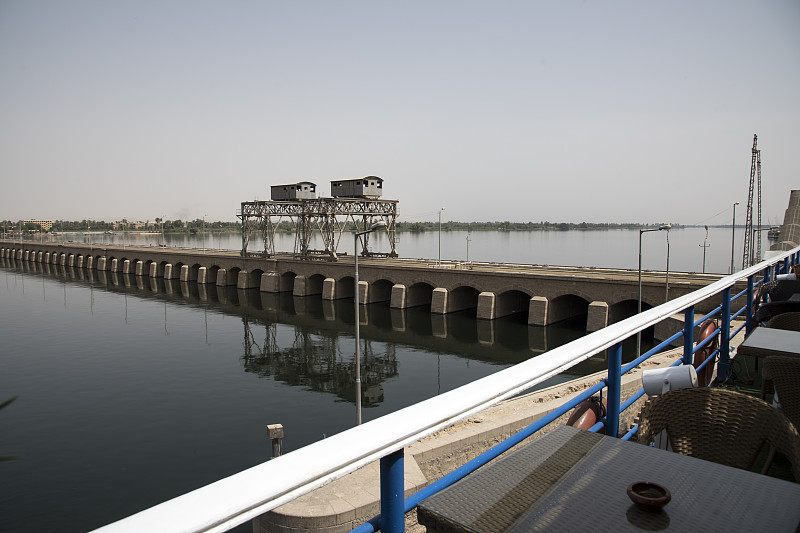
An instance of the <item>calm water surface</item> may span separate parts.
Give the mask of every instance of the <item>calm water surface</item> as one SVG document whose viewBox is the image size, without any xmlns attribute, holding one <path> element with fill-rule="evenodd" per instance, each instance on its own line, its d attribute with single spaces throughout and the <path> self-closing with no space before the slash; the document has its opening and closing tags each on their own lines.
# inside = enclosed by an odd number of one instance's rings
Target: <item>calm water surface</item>
<svg viewBox="0 0 800 533">
<path fill-rule="evenodd" d="M 638 230 L 608 230 L 604 231 L 582 231 L 482 232 L 444 231 L 441 235 L 441 258 L 445 260 L 604 267 L 638 269 Z M 737 227 L 733 236 L 730 228 L 712 228 L 693 227 L 646 233 L 642 235 L 642 265 L 644 269 L 664 270 L 667 265 L 667 235 L 669 239 L 669 270 L 689 272 L 702 272 L 705 249 L 705 272 L 727 274 L 730 268 L 732 237 L 735 237 L 734 264 L 736 270 L 742 269 L 743 229 Z M 435 259 L 439 256 L 439 232 L 398 233 L 397 251 L 401 257 Z M 167 245 L 194 248 L 241 250 L 241 236 L 235 233 L 209 234 L 203 240 L 200 235 L 164 235 Z M 90 239 L 97 243 L 134 244 L 139 245 L 157 245 L 162 241 L 159 234 L 118 233 L 113 235 L 93 234 L 67 234 L 67 239 L 85 242 Z M 294 234 L 276 234 L 276 251 L 291 253 L 294 249 Z M 371 238 L 370 247 L 374 252 L 390 252 L 386 237 L 376 232 Z M 353 253 L 352 234 L 344 234 L 340 241 L 338 252 Z M 248 247 L 250 251 L 264 250 L 263 241 L 254 233 Z M 311 249 L 323 249 L 323 242 L 315 235 L 310 244 Z M 769 249 L 770 242 L 763 236 L 762 250 Z"/>
<path fill-rule="evenodd" d="M 272 422 L 284 424 L 286 452 L 354 425 L 353 301 L 323 302 L 318 298 L 295 298 L 158 280 L 4 261 L 0 266 L 3 371 L 0 375 L 0 394 L 19 398 L 0 413 L 0 455 L 20 455 L 18 459 L 0 463 L 6 488 L 0 497 L 0 531 L 82 531 L 99 526 L 268 459 L 271 447 L 264 427 Z M 401 311 L 382 305 L 367 306 L 362 329 L 364 420 L 369 420 L 482 377 L 582 335 L 583 322 L 543 328 L 529 327 L 517 320 L 478 321 L 468 314 L 433 316 L 424 309 Z M 597 371 L 605 366 L 601 356 L 572 370 L 577 374 Z M 565 375 L 550 381 L 547 386 L 570 378 Z"/>
<path fill-rule="evenodd" d="M 265 425 L 280 422 L 285 428 L 284 451 L 289 451 L 351 427 L 355 422 L 353 300 L 333 302 L 190 284 L 7 261 L 0 263 L 0 327 L 2 332 L 0 398 L 19 397 L 0 413 L 0 455 L 17 455 L 16 460 L 0 462 L 4 483 L 0 498 L 0 531 L 86 531 L 269 459 L 271 448 Z M 545 328 L 530 327 L 515 317 L 491 322 L 474 320 L 474 312 L 435 317 L 425 309 L 391 310 L 386 303 L 367 306 L 361 331 L 365 422 L 502 369 L 583 335 L 584 319 Z M 637 266 L 638 232 L 471 233 L 470 260 L 606 266 Z M 693 271 L 705 232 L 682 230 L 689 233 L 671 232 L 671 268 Z M 438 233 L 401 234 L 399 248 L 406 257 L 437 257 Z M 443 234 L 442 259 L 466 260 L 466 233 Z M 645 268 L 663 268 L 666 235 L 652 234 L 645 252 Z M 602 354 L 542 386 L 606 368 Z M 235 249 L 241 245 L 237 235 L 209 236 L 206 246 Z M 728 270 L 730 248 L 714 256 L 714 270 Z M 167 238 L 168 244 L 201 247 L 197 237 Z M 293 238 L 284 235 L 282 242 L 290 252 Z M 137 236 L 140 245 L 159 236 Z M 378 250 L 385 242 L 379 237 L 372 242 Z"/>
</svg>

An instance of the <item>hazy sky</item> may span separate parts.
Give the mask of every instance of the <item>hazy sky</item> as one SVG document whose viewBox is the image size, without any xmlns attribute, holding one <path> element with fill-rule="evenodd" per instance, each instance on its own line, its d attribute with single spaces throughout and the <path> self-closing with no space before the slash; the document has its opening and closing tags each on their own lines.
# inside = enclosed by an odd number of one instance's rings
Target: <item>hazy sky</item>
<svg viewBox="0 0 800 533">
<path fill-rule="evenodd" d="M 269 185 L 309 179 L 328 197 L 330 180 L 373 175 L 384 177 L 384 198 L 399 200 L 401 220 L 435 220 L 444 206 L 443 220 L 728 223 L 734 201 L 741 222 L 747 200 L 753 134 L 757 132 L 762 153 L 763 222 L 781 222 L 791 188 L 800 188 L 800 8 L 798 0 L 641 2 L 637 1 L 230 1 L 0 0 L 0 218 L 101 219 L 207 218 L 233 220 L 242 201 L 269 199 Z"/>
</svg>

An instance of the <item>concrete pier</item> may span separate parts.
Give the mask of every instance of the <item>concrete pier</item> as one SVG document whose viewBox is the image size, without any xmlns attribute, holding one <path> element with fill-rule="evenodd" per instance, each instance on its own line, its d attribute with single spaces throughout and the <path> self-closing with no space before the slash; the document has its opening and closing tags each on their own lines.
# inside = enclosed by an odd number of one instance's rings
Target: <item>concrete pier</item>
<svg viewBox="0 0 800 533">
<path fill-rule="evenodd" d="M 272 272 L 267 272 L 261 275 L 260 292 L 276 293 L 280 292 L 280 275 L 276 273 Z"/>
<path fill-rule="evenodd" d="M 198 269 L 196 270 L 191 268 L 187 265 L 182 265 L 179 278 L 181 282 L 186 282 L 197 281 Z"/>
<path fill-rule="evenodd" d="M 196 279 L 195 281 L 200 285 L 204 285 L 209 283 L 208 267 L 199 267 L 197 271 Z"/>
<path fill-rule="evenodd" d="M 587 332 L 591 332 L 596 331 L 605 327 L 608 325 L 608 317 L 609 307 L 606 302 L 596 302 L 590 302 L 587 319 Z"/>
<path fill-rule="evenodd" d="M 529 316 L 528 323 L 532 325 L 544 326 L 549 324 L 548 315 L 549 300 L 545 297 L 535 296 L 530 300 L 529 309 Z"/>
<path fill-rule="evenodd" d="M 163 279 L 167 280 L 180 279 L 180 270 L 175 268 L 172 263 L 168 263 L 164 265 Z"/>
<path fill-rule="evenodd" d="M 478 319 L 487 320 L 494 320 L 496 317 L 495 299 L 496 300 L 495 294 L 491 292 L 482 292 L 478 295 L 477 316 Z"/>
</svg>

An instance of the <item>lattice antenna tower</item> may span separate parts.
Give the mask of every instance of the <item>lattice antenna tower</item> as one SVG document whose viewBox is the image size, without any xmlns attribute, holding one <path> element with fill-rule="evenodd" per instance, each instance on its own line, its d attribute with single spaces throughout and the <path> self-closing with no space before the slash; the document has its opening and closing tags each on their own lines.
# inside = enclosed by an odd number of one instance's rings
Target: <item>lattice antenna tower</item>
<svg viewBox="0 0 800 533">
<path fill-rule="evenodd" d="M 761 258 L 761 166 L 760 150 L 757 147 L 757 135 L 754 135 L 752 151 L 749 191 L 747 207 L 744 249 L 742 265 L 743 269 L 756 264 Z M 754 193 L 755 191 L 757 209 L 755 226 L 753 221 L 754 213 Z"/>
</svg>

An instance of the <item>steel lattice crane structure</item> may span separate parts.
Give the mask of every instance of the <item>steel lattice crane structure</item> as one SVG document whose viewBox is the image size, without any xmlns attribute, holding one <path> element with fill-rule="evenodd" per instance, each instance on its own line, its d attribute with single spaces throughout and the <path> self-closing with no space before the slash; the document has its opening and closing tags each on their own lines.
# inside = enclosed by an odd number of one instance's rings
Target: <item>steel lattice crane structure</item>
<svg viewBox="0 0 800 533">
<path fill-rule="evenodd" d="M 746 224 L 742 268 L 744 269 L 755 264 L 761 260 L 761 152 L 757 147 L 757 135 L 754 134 L 751 163 L 749 190 L 746 217 Z M 754 199 L 754 191 L 757 198 L 757 212 L 755 226 L 753 221 Z"/>
<path fill-rule="evenodd" d="M 387 253 L 370 252 L 368 246 L 369 232 L 359 237 L 362 245 L 361 256 L 380 256 L 397 257 L 396 246 L 396 239 L 397 200 L 390 200 L 336 197 L 338 198 L 319 198 L 282 201 L 263 201 L 241 202 L 241 210 L 236 216 L 242 220 L 242 256 L 270 257 L 277 253 L 275 245 L 275 232 L 281 221 L 285 219 L 293 223 L 295 228 L 294 256 L 305 259 L 320 259 L 337 260 L 337 248 L 345 227 L 352 226 L 356 232 L 364 231 L 379 221 L 384 221 L 391 251 Z M 257 252 L 248 251 L 250 236 L 255 230 L 261 233 L 265 250 Z M 324 245 L 324 250 L 314 250 L 310 248 L 312 235 L 319 231 Z"/>
</svg>

